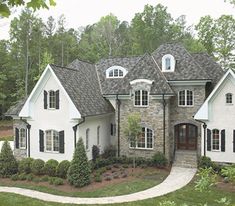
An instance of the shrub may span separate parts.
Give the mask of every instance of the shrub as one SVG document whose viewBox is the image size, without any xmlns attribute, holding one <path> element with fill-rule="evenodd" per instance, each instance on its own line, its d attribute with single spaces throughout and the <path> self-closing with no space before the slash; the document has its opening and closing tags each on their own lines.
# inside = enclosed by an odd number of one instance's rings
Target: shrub
<svg viewBox="0 0 235 206">
<path fill-rule="evenodd" d="M 44 177 L 43 175 L 40 179 L 40 182 L 46 182 L 50 179 L 49 178 L 46 174 Z"/>
<path fill-rule="evenodd" d="M 27 182 L 28 181 L 32 181 L 34 177 L 33 174 L 28 174 L 26 177 Z"/>
<path fill-rule="evenodd" d="M 15 174 L 11 176 L 11 180 L 13 181 L 17 181 L 18 179 L 18 174 Z"/>
<path fill-rule="evenodd" d="M 64 160 L 60 162 L 57 167 L 56 171 L 57 171 L 56 173 L 58 177 L 65 178 L 67 177 L 67 173 L 70 165 L 70 162 L 68 160 Z"/>
<path fill-rule="evenodd" d="M 100 174 L 96 174 L 94 178 L 95 182 L 102 182 L 102 176 Z"/>
<path fill-rule="evenodd" d="M 228 181 L 235 182 L 235 167 L 233 166 L 228 166 L 224 167 L 221 171 L 221 175 L 227 178 Z"/>
<path fill-rule="evenodd" d="M 56 169 L 58 165 L 58 161 L 51 159 L 49 160 L 45 163 L 44 169 L 44 173 L 49 176 L 56 176 Z"/>
<path fill-rule="evenodd" d="M 54 177 L 50 177 L 49 180 L 49 184 L 58 185 L 63 185 L 64 184 L 64 180 L 62 178 Z"/>
<path fill-rule="evenodd" d="M 0 155 L 0 177 L 10 177 L 12 175 L 17 173 L 18 171 L 18 164 L 13 154 L 13 152 L 8 141 L 5 141 L 2 146 L 1 152 Z"/>
<path fill-rule="evenodd" d="M 199 168 L 208 168 L 213 167 L 213 163 L 209 157 L 203 156 L 199 158 L 198 165 Z"/>
<path fill-rule="evenodd" d="M 27 179 L 27 174 L 26 173 L 22 173 L 18 175 L 18 180 L 22 180 L 22 181 Z"/>
<path fill-rule="evenodd" d="M 31 170 L 34 175 L 43 175 L 44 173 L 44 166 L 45 164 L 43 160 L 39 159 L 35 159 L 35 161 L 34 159 L 31 165 Z"/>
<path fill-rule="evenodd" d="M 31 165 L 33 161 L 33 159 L 31 158 L 26 158 L 22 159 L 19 163 L 19 171 L 20 173 L 24 173 L 28 174 L 31 173 Z"/>
<path fill-rule="evenodd" d="M 86 153 L 84 145 L 82 138 L 80 138 L 77 144 L 76 148 L 74 152 L 73 159 L 69 168 L 67 177 L 70 184 L 75 186 L 76 187 L 82 187 L 86 185 L 90 184 L 91 175 L 91 171 L 90 167 Z"/>
<path fill-rule="evenodd" d="M 116 148 L 113 146 L 111 145 L 105 148 L 103 153 L 102 156 L 102 157 L 106 159 L 109 158 L 116 157 Z"/>
<path fill-rule="evenodd" d="M 152 160 L 153 166 L 162 167 L 167 165 L 167 160 L 163 153 L 159 152 L 158 152 L 154 154 L 152 158 Z"/>
<path fill-rule="evenodd" d="M 98 157 L 99 157 L 100 151 L 99 147 L 97 145 L 93 145 L 92 150 L 92 160 L 95 162 Z"/>
</svg>

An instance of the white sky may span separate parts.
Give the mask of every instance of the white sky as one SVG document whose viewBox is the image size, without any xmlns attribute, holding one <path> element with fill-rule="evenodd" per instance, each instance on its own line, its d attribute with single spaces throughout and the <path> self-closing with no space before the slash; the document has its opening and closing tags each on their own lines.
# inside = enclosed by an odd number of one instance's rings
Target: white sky
<svg viewBox="0 0 235 206">
<path fill-rule="evenodd" d="M 229 3 L 225 3 L 224 0 L 56 0 L 57 5 L 54 7 L 52 7 L 48 10 L 41 10 L 36 12 L 45 22 L 49 16 L 53 16 L 56 20 L 62 14 L 64 14 L 66 18 L 68 28 L 72 27 L 76 29 L 81 26 L 85 26 L 97 22 L 101 17 L 106 15 L 112 13 L 118 17 L 118 19 L 122 21 L 125 20 L 130 22 L 133 17 L 135 13 L 144 11 L 144 5 L 149 4 L 154 6 L 160 3 L 168 8 L 168 12 L 175 18 L 179 17 L 181 15 L 186 15 L 187 25 L 197 24 L 201 16 L 210 15 L 215 18 L 217 18 L 223 14 L 232 14 L 235 18 L 235 8 L 231 5 Z M 9 37 L 8 32 L 9 30 L 10 20 L 20 12 L 18 12 L 14 15 L 13 15 L 8 19 L 0 19 L 0 39 L 5 39 Z"/>
</svg>

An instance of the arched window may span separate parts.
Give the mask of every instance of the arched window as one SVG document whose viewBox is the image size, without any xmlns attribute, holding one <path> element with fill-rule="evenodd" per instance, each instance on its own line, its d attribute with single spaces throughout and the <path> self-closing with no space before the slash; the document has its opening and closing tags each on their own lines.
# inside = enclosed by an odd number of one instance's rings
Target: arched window
<svg viewBox="0 0 235 206">
<path fill-rule="evenodd" d="M 142 131 L 140 136 L 139 137 L 136 141 L 133 138 L 130 142 L 130 147 L 133 148 L 136 146 L 136 148 L 153 149 L 153 131 L 150 129 L 146 127 L 142 127 Z"/>
<path fill-rule="evenodd" d="M 46 138 L 45 145 L 46 151 L 51 152 L 59 152 L 59 132 L 55 130 L 49 130 L 45 131 L 46 133 Z"/>
<path fill-rule="evenodd" d="M 137 106 L 148 106 L 149 102 L 149 96 L 148 91 L 142 90 L 139 90 L 135 91 L 134 101 L 134 105 Z"/>
<path fill-rule="evenodd" d="M 178 105 L 181 106 L 193 106 L 194 97 L 193 95 L 193 91 L 189 90 L 181 90 L 180 92 L 179 90 L 178 97 Z"/>
<path fill-rule="evenodd" d="M 21 128 L 19 131 L 19 148 L 21 149 L 25 149 L 26 147 L 26 129 L 25 128 Z"/>
<path fill-rule="evenodd" d="M 100 143 L 100 126 L 98 126 L 97 129 L 97 145 L 101 144 Z"/>
<path fill-rule="evenodd" d="M 85 147 L 87 151 L 89 148 L 89 137 L 90 129 L 88 129 L 90 128 L 86 129 L 86 142 Z"/>
<path fill-rule="evenodd" d="M 171 54 L 167 54 L 163 56 L 162 59 L 162 71 L 165 72 L 174 72 L 175 68 L 175 59 Z"/>
<path fill-rule="evenodd" d="M 52 90 L 50 90 L 49 93 L 49 108 L 51 109 L 55 109 L 56 107 L 56 92 Z"/>
<path fill-rule="evenodd" d="M 213 129 L 212 132 L 212 150 L 219 150 L 220 148 L 220 137 L 219 130 L 217 129 Z"/>
<path fill-rule="evenodd" d="M 106 78 L 122 78 L 127 74 L 127 70 L 124 68 L 120 66 L 113 66 L 109 68 L 106 70 Z"/>
<path fill-rule="evenodd" d="M 232 98 L 232 93 L 227 93 L 226 96 L 226 104 L 232 104 L 233 103 Z"/>
</svg>

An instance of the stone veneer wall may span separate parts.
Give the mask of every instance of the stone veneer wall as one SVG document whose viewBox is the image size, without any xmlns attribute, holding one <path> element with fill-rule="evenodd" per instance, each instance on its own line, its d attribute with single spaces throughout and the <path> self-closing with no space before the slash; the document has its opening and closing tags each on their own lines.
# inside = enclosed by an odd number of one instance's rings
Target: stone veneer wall
<svg viewBox="0 0 235 206">
<path fill-rule="evenodd" d="M 151 94 L 149 97 L 149 107 L 134 107 L 134 96 L 127 100 L 122 99 L 120 107 L 120 155 L 131 156 L 133 155 L 133 149 L 129 148 L 129 143 L 125 134 L 124 133 L 127 122 L 128 115 L 135 113 L 140 113 L 141 117 L 142 125 L 147 127 L 153 130 L 153 139 L 154 137 L 153 144 L 154 144 L 153 149 L 136 149 L 136 156 L 141 157 L 145 157 L 149 158 L 153 156 L 157 151 L 163 152 L 163 109 L 162 100 L 152 99 Z M 169 110 L 168 108 L 169 102 L 166 107 L 166 122 L 165 129 L 166 133 L 165 140 L 166 156 L 169 160 L 169 137 L 168 133 L 169 121 Z M 116 126 L 117 124 L 117 120 L 118 116 L 117 109 L 116 110 Z"/>
<path fill-rule="evenodd" d="M 21 129 L 19 128 L 25 128 L 26 130 L 26 124 L 20 120 L 14 120 L 13 124 L 14 134 L 14 155 L 18 161 L 19 160 L 20 160 L 26 157 L 27 157 L 27 149 L 16 149 L 15 146 L 15 128 Z"/>
<path fill-rule="evenodd" d="M 205 100 L 205 86 L 172 86 L 173 91 L 175 92 L 176 96 L 172 97 L 170 101 L 170 131 L 169 129 L 170 135 L 170 144 L 171 148 L 170 149 L 171 153 L 170 155 L 172 160 L 173 158 L 174 144 L 174 126 L 181 123 L 190 123 L 195 125 L 198 127 L 198 131 L 197 148 L 198 155 L 200 155 L 201 149 L 201 124 L 193 119 L 193 117 L 196 113 Z M 194 92 L 194 106 L 192 107 L 179 107 L 178 104 L 178 92 L 181 90 L 186 90 L 184 89 L 188 89 Z"/>
</svg>

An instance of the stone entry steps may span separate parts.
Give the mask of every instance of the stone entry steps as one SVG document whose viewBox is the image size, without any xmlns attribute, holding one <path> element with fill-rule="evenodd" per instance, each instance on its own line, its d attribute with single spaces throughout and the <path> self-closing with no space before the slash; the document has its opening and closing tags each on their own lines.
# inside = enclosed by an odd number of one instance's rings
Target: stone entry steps
<svg viewBox="0 0 235 206">
<path fill-rule="evenodd" d="M 176 150 L 175 155 L 175 159 L 173 165 L 173 166 L 178 167 L 193 168 L 197 168 L 197 151 L 191 150 Z"/>
</svg>

